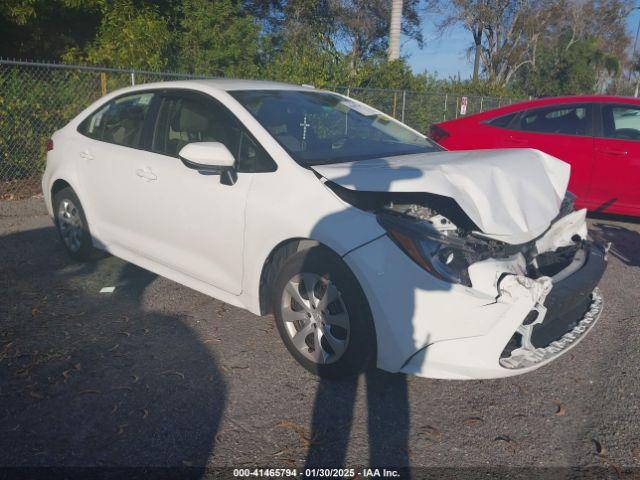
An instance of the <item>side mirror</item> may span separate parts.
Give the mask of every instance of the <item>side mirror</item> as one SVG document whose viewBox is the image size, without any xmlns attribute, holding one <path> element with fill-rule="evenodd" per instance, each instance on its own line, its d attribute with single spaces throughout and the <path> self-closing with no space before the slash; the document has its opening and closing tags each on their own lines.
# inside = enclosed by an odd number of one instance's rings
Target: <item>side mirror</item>
<svg viewBox="0 0 640 480">
<path fill-rule="evenodd" d="M 189 168 L 197 170 L 202 174 L 221 175 L 221 183 L 233 185 L 238 177 L 235 171 L 235 158 L 224 144 L 217 142 L 196 142 L 185 145 L 179 152 L 179 156 L 184 165 Z"/>
</svg>

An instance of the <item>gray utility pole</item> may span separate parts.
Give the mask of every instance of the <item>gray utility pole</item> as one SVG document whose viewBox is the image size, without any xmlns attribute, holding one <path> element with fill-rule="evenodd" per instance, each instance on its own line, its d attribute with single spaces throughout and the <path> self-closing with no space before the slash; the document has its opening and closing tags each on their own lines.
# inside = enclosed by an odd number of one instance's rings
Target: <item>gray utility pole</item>
<svg viewBox="0 0 640 480">
<path fill-rule="evenodd" d="M 389 61 L 395 60 L 400 57 L 400 42 L 401 28 L 402 14 L 403 0 L 391 0 L 392 4 L 390 28 L 388 57 Z"/>
</svg>

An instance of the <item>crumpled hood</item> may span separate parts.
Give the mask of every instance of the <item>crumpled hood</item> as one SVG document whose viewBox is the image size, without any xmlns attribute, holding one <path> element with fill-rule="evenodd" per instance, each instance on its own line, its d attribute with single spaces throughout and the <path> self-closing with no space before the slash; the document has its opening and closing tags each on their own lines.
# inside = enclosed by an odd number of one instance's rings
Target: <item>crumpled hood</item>
<svg viewBox="0 0 640 480">
<path fill-rule="evenodd" d="M 554 157 L 534 149 L 499 149 L 494 150 L 448 151 L 316 166 L 312 167 L 318 174 L 346 188 L 361 191 L 407 192 L 425 192 L 453 198 L 469 217 L 486 236 L 512 244 L 525 243 L 541 235 L 557 215 L 566 190 L 570 174 L 570 165 Z"/>
</svg>

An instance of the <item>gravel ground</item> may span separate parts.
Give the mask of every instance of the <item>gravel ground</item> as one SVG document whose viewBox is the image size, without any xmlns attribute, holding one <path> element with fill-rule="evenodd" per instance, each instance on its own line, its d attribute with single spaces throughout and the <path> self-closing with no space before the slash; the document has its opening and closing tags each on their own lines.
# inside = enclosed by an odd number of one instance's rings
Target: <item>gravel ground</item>
<svg viewBox="0 0 640 480">
<path fill-rule="evenodd" d="M 445 467 L 600 467 L 599 475 L 630 478 L 640 473 L 640 384 L 637 373 L 640 341 L 640 224 L 606 219 L 590 219 L 591 233 L 613 242 L 609 267 L 601 284 L 606 310 L 589 336 L 564 357 L 529 375 L 494 381 L 440 381 L 374 372 L 355 381 L 321 382 L 297 365 L 281 343 L 271 317 L 258 317 L 210 298 L 108 255 L 86 265 L 68 259 L 39 198 L 0 203 L 0 466 L 176 466 L 199 467 L 292 466 L 313 465 Z M 114 294 L 99 293 L 104 286 L 116 286 Z"/>
</svg>

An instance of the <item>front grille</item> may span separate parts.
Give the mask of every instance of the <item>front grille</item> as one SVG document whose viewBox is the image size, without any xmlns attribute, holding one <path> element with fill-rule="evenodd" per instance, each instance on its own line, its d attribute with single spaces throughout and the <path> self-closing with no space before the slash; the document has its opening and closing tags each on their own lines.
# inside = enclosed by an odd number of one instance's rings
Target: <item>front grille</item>
<svg viewBox="0 0 640 480">
<path fill-rule="evenodd" d="M 589 309 L 592 301 L 591 295 L 588 295 L 568 310 L 564 309 L 559 309 L 553 306 L 547 308 L 546 316 L 541 324 L 534 326 L 531 338 L 532 345 L 537 348 L 545 347 L 565 334 L 573 329 Z"/>
<path fill-rule="evenodd" d="M 574 245 L 559 248 L 552 252 L 547 252 L 540 254 L 536 257 L 536 263 L 539 274 L 546 276 L 552 277 L 571 264 L 579 247 L 579 244 L 572 244 Z"/>
<path fill-rule="evenodd" d="M 532 343 L 536 348 L 545 347 L 573 328 L 589 308 L 592 298 L 592 292 L 596 287 L 606 268 L 605 251 L 597 246 L 590 244 L 586 261 L 582 268 L 568 277 L 554 284 L 544 303 L 547 311 L 542 323 L 534 327 L 531 339 Z"/>
</svg>

